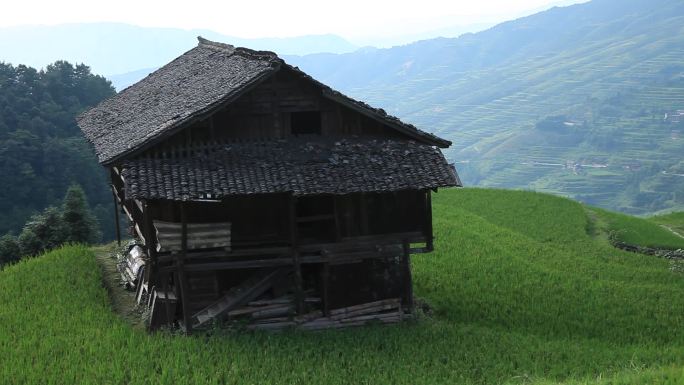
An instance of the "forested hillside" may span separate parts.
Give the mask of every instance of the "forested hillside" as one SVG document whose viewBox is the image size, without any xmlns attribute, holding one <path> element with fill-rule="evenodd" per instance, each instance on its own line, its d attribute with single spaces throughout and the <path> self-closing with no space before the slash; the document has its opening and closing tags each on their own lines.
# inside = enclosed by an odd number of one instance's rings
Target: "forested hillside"
<svg viewBox="0 0 684 385">
<path fill-rule="evenodd" d="M 679 0 L 595 0 L 588 3 L 554 9 L 497 26 L 481 33 L 465 35 L 456 39 L 434 39 L 385 50 L 368 49 L 342 55 L 312 55 L 287 59 L 320 80 L 451 140 L 455 143 L 446 155 L 457 165 L 465 184 L 512 188 L 528 188 L 565 195 L 599 206 L 637 214 L 684 207 L 684 22 L 684 3 Z"/>
<path fill-rule="evenodd" d="M 63 61 L 58 61 L 41 71 L 22 65 L 15 66 L 0 62 L 0 178 L 2 185 L 0 192 L 0 235 L 10 231 L 17 233 L 29 216 L 61 201 L 70 185 L 74 183 L 80 184 L 84 189 L 105 233 L 111 237 L 113 230 L 111 193 L 107 186 L 104 171 L 97 161 L 91 149 L 81 134 L 74 120 L 75 115 L 114 93 L 111 83 L 102 77 L 93 75 L 86 65 L 73 65 Z"/>
</svg>

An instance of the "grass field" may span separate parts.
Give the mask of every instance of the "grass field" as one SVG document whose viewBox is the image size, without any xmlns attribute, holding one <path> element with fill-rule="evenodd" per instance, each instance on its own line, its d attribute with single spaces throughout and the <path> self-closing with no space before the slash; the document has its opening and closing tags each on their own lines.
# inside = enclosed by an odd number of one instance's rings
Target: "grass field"
<svg viewBox="0 0 684 385">
<path fill-rule="evenodd" d="M 432 307 L 432 314 L 417 321 L 389 327 L 373 326 L 342 331 L 267 333 L 219 333 L 209 336 L 150 335 L 132 327 L 112 310 L 107 291 L 102 285 L 101 272 L 91 249 L 79 246 L 66 247 L 7 268 L 0 272 L 0 384 L 461 384 L 522 383 L 676 384 L 684 382 L 684 295 L 684 277 L 681 266 L 672 261 L 618 251 L 602 239 L 586 234 L 590 224 L 584 208 L 576 202 L 537 193 L 489 190 L 464 189 L 439 192 L 434 198 L 436 253 L 413 257 L 415 294 Z"/>
</svg>

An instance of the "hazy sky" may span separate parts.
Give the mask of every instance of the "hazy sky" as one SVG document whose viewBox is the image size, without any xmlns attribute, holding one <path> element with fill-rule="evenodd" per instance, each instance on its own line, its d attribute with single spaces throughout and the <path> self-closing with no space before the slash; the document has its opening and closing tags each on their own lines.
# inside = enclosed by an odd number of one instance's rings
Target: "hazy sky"
<svg viewBox="0 0 684 385">
<path fill-rule="evenodd" d="M 346 0 L 333 2 L 321 0 L 271 0 L 211 1 L 199 0 L 189 1 L 167 0 L 161 1 L 131 0 L 112 0 L 108 1 L 86 0 L 45 0 L 31 1 L 11 0 L 3 3 L 0 19 L 0 26 L 12 26 L 26 24 L 53 24 L 77 22 L 122 22 L 144 26 L 210 29 L 221 33 L 242 37 L 280 37 L 310 34 L 334 33 L 350 39 L 362 39 L 369 36 L 382 37 L 414 34 L 459 25 L 498 22 L 544 9 L 555 3 L 564 4 L 582 2 L 582 0 L 416 0 Z"/>
</svg>

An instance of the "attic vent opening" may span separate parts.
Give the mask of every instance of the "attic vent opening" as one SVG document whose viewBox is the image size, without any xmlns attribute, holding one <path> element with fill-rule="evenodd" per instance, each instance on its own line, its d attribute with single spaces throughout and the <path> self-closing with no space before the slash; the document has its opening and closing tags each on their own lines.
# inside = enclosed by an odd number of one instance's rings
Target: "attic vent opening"
<svg viewBox="0 0 684 385">
<path fill-rule="evenodd" d="M 292 112 L 290 115 L 290 119 L 291 133 L 294 135 L 321 135 L 321 115 L 320 111 L 303 111 L 301 112 Z"/>
</svg>

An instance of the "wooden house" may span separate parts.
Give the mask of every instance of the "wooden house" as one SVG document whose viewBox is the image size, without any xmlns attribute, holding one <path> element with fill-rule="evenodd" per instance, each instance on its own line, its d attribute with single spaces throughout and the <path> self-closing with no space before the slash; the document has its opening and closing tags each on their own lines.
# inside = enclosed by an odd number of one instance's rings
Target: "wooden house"
<svg viewBox="0 0 684 385">
<path fill-rule="evenodd" d="M 451 143 L 331 89 L 271 53 L 240 48 L 199 38 L 199 45 L 77 118 L 78 122 L 101 162 L 110 172 L 114 197 L 130 221 L 132 232 L 143 246 L 145 267 L 138 284 L 140 294 L 149 293 L 152 329 L 165 324 L 179 325 L 189 332 L 219 321 L 247 318 L 250 327 L 264 329 L 295 326 L 311 329 L 361 324 L 371 319 L 394 323 L 413 310 L 409 254 L 433 251 L 431 192 L 440 187 L 460 186 L 459 176 L 440 151 Z"/>
</svg>

